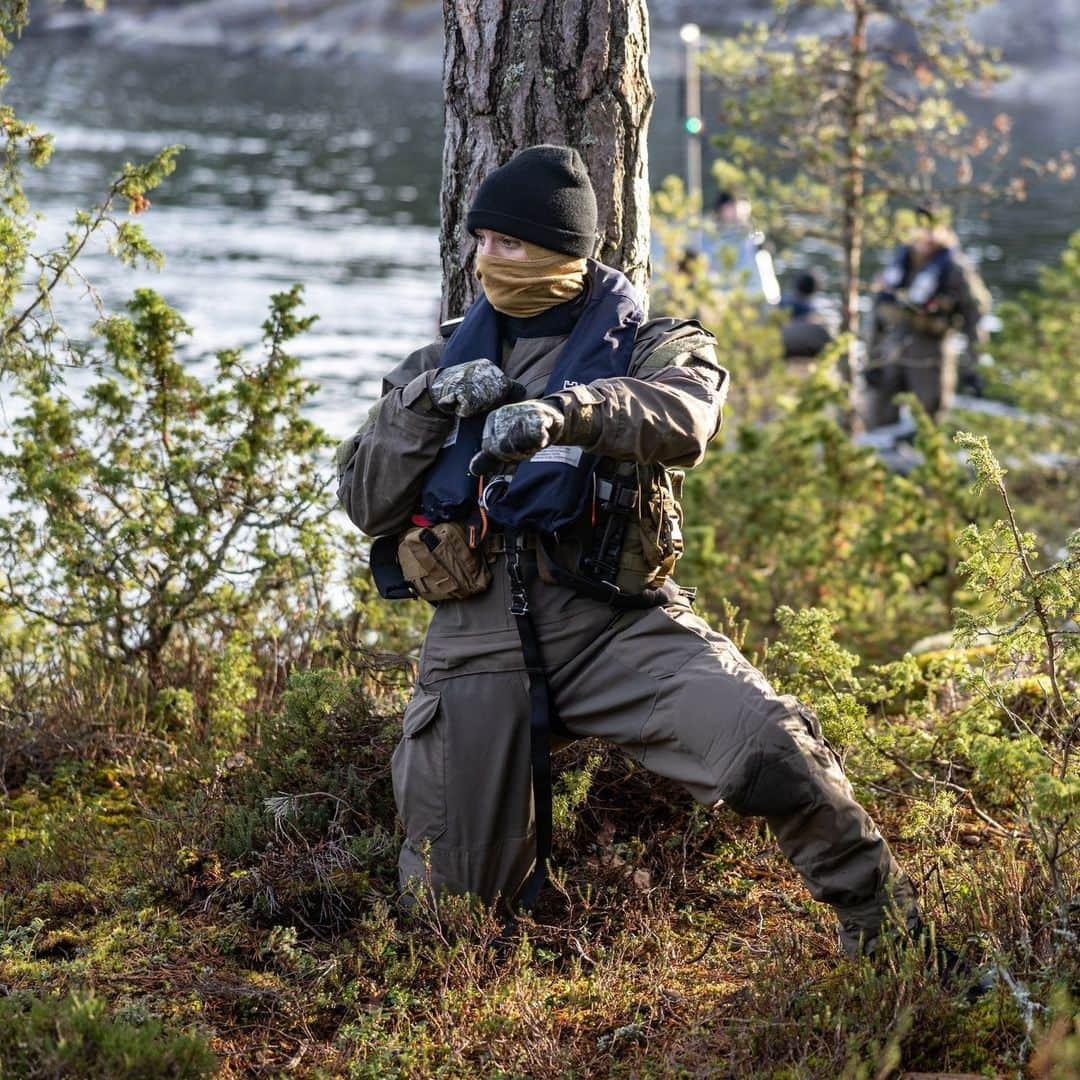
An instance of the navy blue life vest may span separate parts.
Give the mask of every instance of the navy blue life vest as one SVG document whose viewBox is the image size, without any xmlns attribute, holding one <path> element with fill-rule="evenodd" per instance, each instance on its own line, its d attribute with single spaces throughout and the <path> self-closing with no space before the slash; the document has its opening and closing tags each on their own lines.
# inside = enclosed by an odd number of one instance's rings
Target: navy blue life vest
<svg viewBox="0 0 1080 1080">
<path fill-rule="evenodd" d="M 950 248 L 942 248 L 917 272 L 913 272 L 911 247 L 906 245 L 899 249 L 893 261 L 882 274 L 882 282 L 885 287 L 878 295 L 879 300 L 897 302 L 899 293 L 907 303 L 920 308 L 928 308 L 944 285 L 953 262 L 953 255 Z"/>
<path fill-rule="evenodd" d="M 588 300 L 564 344 L 544 392 L 549 395 L 573 385 L 627 375 L 636 335 L 644 316 L 632 286 L 621 272 L 589 259 L 587 278 Z M 591 493 L 591 478 L 600 459 L 576 447 L 549 447 L 519 464 L 507 481 L 496 480 L 490 484 L 485 501 L 488 518 L 503 527 L 551 533 L 581 517 Z M 420 501 L 420 511 L 429 521 L 465 520 L 477 505 L 478 481 L 467 471 L 471 459 L 480 450 L 485 415 L 461 419 L 426 474 Z M 439 367 L 448 367 L 485 357 L 501 367 L 502 345 L 497 312 L 482 294 L 474 303 L 445 346 Z"/>
</svg>

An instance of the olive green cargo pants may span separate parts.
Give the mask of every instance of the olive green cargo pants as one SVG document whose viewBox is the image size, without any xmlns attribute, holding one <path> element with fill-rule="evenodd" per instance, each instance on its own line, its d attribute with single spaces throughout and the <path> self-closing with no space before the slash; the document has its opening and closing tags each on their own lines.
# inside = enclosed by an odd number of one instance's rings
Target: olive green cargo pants
<svg viewBox="0 0 1080 1080">
<path fill-rule="evenodd" d="M 957 381 L 957 359 L 946 339 L 922 334 L 896 332 L 874 348 L 871 363 L 864 376 L 866 385 L 860 409 L 863 422 L 869 430 L 896 423 L 900 420 L 900 407 L 894 398 L 901 393 L 912 393 L 930 417 L 935 420 L 952 405 Z"/>
<path fill-rule="evenodd" d="M 555 621 L 549 628 L 545 660 L 560 719 L 575 736 L 600 738 L 615 743 L 645 768 L 679 782 L 703 805 L 725 803 L 739 813 L 764 817 L 814 897 L 829 903 L 838 913 L 846 950 L 871 945 L 888 910 L 910 923 L 918 914 L 911 887 L 867 813 L 858 804 L 811 711 L 789 696 L 779 696 L 727 638 L 713 631 L 685 605 L 675 604 L 641 613 L 604 613 L 604 623 L 582 642 L 580 630 Z M 401 886 L 474 894 L 489 900 L 516 894 L 534 865 L 534 845 L 527 676 L 522 669 L 505 670 L 508 626 L 490 632 L 489 650 L 470 648 L 468 657 L 440 655 L 440 642 L 452 641 L 434 626 L 421 661 L 420 683 L 404 717 L 404 735 L 392 759 L 395 794 L 407 836 L 400 858 Z"/>
</svg>

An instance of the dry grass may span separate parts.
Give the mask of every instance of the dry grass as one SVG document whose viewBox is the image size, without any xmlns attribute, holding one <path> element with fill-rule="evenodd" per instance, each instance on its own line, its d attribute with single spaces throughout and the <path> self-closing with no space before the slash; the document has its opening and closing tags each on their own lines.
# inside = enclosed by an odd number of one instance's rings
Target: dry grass
<svg viewBox="0 0 1080 1080">
<path fill-rule="evenodd" d="M 219 773 L 208 803 L 195 776 L 186 792 L 169 791 L 119 766 L 7 797 L 0 847 L 7 873 L 0 897 L 0 980 L 9 992 L 48 995 L 93 987 L 120 1017 L 155 1017 L 172 1031 L 196 1025 L 219 1055 L 222 1077 L 668 1076 L 890 1077 L 900 1069 L 1016 1075 L 1023 1059 L 1047 1062 L 1068 1039 L 1069 1032 L 1038 1009 L 1027 1019 L 1006 985 L 972 1008 L 942 989 L 911 957 L 898 956 L 877 968 L 841 959 L 830 911 L 812 901 L 760 823 L 692 807 L 679 791 L 603 750 L 586 801 L 557 839 L 557 879 L 508 941 L 494 915 L 461 902 L 404 916 L 394 909 L 392 820 L 385 822 L 387 851 L 351 846 L 347 830 L 331 841 L 280 832 L 273 848 L 230 859 L 212 849 L 213 821 L 227 821 L 245 781 Z M 979 841 L 934 852 L 900 836 L 908 806 L 897 798 L 876 807 L 884 828 L 906 863 L 922 871 L 925 902 L 951 942 L 971 941 L 973 958 L 1002 961 L 1039 1003 L 1048 1003 L 1053 983 L 1075 982 L 1078 957 L 1055 937 L 1030 851 L 990 834 L 962 812 L 956 831 Z M 562 756 L 563 770 L 584 766 L 596 747 L 581 746 Z M 184 810 L 193 797 L 201 810 L 198 831 Z"/>
</svg>

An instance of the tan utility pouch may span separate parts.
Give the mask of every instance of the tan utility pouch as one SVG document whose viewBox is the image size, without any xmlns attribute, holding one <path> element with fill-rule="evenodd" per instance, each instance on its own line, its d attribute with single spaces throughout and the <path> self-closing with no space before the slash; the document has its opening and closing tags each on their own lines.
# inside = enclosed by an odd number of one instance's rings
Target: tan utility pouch
<svg viewBox="0 0 1080 1080">
<path fill-rule="evenodd" d="M 643 553 L 647 563 L 657 568 L 656 579 L 666 579 L 673 571 L 676 563 L 683 553 L 682 516 L 680 501 L 684 475 L 681 471 L 655 467 L 654 477 L 644 502 L 641 520 Z"/>
<path fill-rule="evenodd" d="M 469 546 L 465 527 L 455 522 L 443 522 L 432 525 L 411 528 L 402 534 L 398 548 L 398 558 L 403 575 L 423 599 L 430 601 L 463 599 L 483 592 L 491 582 L 491 571 L 477 550 Z"/>
<path fill-rule="evenodd" d="M 659 587 L 672 573 L 683 552 L 681 497 L 683 472 L 658 466 L 641 468 L 641 502 L 638 522 L 626 531 L 618 585 L 627 592 L 636 592 L 645 587 Z"/>
</svg>

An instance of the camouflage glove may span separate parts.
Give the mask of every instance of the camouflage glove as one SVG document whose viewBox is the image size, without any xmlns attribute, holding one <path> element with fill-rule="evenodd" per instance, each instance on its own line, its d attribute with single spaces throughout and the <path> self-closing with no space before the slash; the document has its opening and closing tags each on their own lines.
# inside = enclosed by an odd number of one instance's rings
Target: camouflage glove
<svg viewBox="0 0 1080 1080">
<path fill-rule="evenodd" d="M 359 432 L 355 435 L 351 436 L 339 443 L 335 455 L 335 461 L 337 476 L 340 483 L 352 458 L 356 451 L 359 439 Z"/>
<path fill-rule="evenodd" d="M 492 409 L 508 398 L 512 385 L 511 380 L 494 364 L 486 357 L 441 369 L 431 382 L 430 395 L 437 409 L 445 414 L 467 417 Z"/>
<path fill-rule="evenodd" d="M 501 461 L 518 461 L 526 459 L 547 446 L 558 443 L 564 429 L 564 415 L 558 407 L 543 400 L 530 400 L 500 407 L 489 414 L 485 423 L 482 439 L 483 452 Z"/>
</svg>

